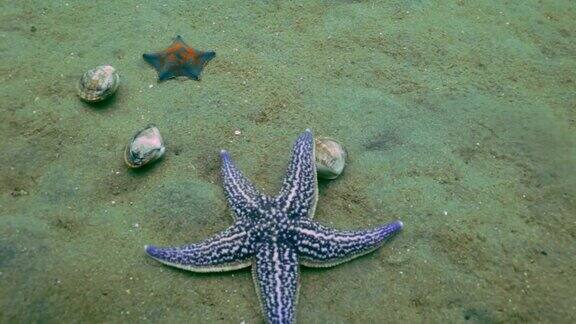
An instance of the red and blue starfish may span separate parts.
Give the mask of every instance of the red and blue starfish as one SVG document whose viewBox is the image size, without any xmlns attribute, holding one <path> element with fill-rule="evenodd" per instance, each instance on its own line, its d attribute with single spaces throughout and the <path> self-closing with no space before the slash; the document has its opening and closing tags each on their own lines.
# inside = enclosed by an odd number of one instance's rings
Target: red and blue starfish
<svg viewBox="0 0 576 324">
<path fill-rule="evenodd" d="M 200 51 L 188 46 L 183 40 L 181 36 L 177 36 L 172 43 L 166 50 L 154 53 L 149 53 L 143 54 L 144 60 L 153 66 L 157 70 L 159 81 L 162 81 L 179 76 L 185 76 L 198 81 L 204 66 L 217 55 L 212 51 Z"/>
<path fill-rule="evenodd" d="M 227 152 L 221 151 L 224 190 L 228 201 L 233 211 L 234 223 L 231 227 L 202 242 L 178 247 L 160 248 L 152 246 L 144 247 L 147 254 L 165 264 L 179 268 L 197 272 L 215 272 L 232 270 L 252 266 L 253 278 L 265 318 L 268 323 L 294 323 L 299 287 L 299 264 L 310 267 L 329 267 L 345 262 L 374 250 L 381 246 L 384 242 L 402 229 L 404 223 L 397 221 L 368 230 L 343 231 L 332 229 L 313 221 L 318 194 L 313 136 L 310 130 L 306 130 L 295 142 L 290 163 L 279 196 L 271 197 L 261 194 L 243 175 L 235 166 Z"/>
</svg>

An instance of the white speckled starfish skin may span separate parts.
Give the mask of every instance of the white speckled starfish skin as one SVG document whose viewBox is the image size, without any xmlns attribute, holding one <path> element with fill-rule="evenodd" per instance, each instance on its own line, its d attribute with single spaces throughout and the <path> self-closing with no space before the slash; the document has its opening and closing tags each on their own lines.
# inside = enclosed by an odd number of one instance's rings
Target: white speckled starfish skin
<svg viewBox="0 0 576 324">
<path fill-rule="evenodd" d="M 177 247 L 160 248 L 148 245 L 145 250 L 152 258 L 171 266 L 197 272 L 227 271 L 252 266 L 253 278 L 265 318 L 268 323 L 294 323 L 299 286 L 299 264 L 311 267 L 327 267 L 336 265 L 372 251 L 379 247 L 389 238 L 400 231 L 404 225 L 400 220 L 368 230 L 342 231 L 328 228 L 312 220 L 318 198 L 313 136 L 310 130 L 306 130 L 295 142 L 290 163 L 280 193 L 277 197 L 269 197 L 259 193 L 235 166 L 227 152 L 221 151 L 222 165 L 222 172 L 225 194 L 234 213 L 234 225 L 203 242 Z"/>
</svg>

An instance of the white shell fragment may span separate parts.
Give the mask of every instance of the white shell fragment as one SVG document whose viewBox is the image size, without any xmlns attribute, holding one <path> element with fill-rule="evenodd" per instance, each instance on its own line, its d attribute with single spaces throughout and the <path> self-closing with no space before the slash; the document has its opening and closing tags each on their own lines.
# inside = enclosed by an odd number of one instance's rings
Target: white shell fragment
<svg viewBox="0 0 576 324">
<path fill-rule="evenodd" d="M 125 161 L 128 166 L 132 168 L 139 168 L 160 158 L 164 155 L 165 149 L 164 143 L 158 128 L 154 125 L 150 123 L 147 127 L 135 134 L 126 148 L 125 155 Z"/>
<path fill-rule="evenodd" d="M 341 174 L 345 166 L 347 154 L 341 144 L 334 140 L 327 138 L 317 138 L 315 141 L 315 160 L 318 178 L 331 179 L 335 179 Z"/>
<path fill-rule="evenodd" d="M 78 87 L 78 94 L 81 99 L 87 102 L 97 102 L 102 101 L 112 96 L 117 91 L 120 81 L 119 76 L 115 68 L 109 65 L 102 65 L 88 71 L 81 77 Z"/>
</svg>

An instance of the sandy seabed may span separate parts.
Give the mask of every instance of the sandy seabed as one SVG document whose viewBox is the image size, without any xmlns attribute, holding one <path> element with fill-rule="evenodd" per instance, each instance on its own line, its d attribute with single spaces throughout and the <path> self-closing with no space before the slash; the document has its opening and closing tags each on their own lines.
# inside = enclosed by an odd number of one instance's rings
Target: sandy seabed
<svg viewBox="0 0 576 324">
<path fill-rule="evenodd" d="M 218 151 L 228 149 L 244 173 L 269 195 L 277 191 L 289 158 L 291 142 L 306 128 L 338 140 L 348 149 L 349 161 L 342 177 L 321 183 L 316 220 L 341 229 L 364 228 L 401 218 L 406 230 L 376 252 L 332 269 L 303 269 L 297 319 L 302 323 L 382 322 L 407 323 L 576 322 L 576 172 L 576 27 L 576 8 L 573 1 L 397 1 L 255 1 L 240 7 L 236 1 L 122 1 L 3 1 L 0 5 L 1 94 L 0 103 L 0 322 L 187 322 L 258 323 L 262 320 L 249 269 L 222 274 L 195 274 L 166 267 L 144 256 L 144 244 L 175 245 L 199 241 L 225 228 L 231 221 L 220 182 Z M 142 60 L 142 53 L 164 49 L 179 34 L 194 48 L 215 50 L 218 56 L 206 66 L 200 82 L 180 78 L 158 84 L 156 72 Z M 136 173 L 123 165 L 123 149 L 134 132 L 150 123 L 157 124 L 168 144 L 164 160 Z M 117 67 L 123 81 L 116 96 L 105 104 L 90 106 L 77 99 L 76 85 L 83 72 L 103 63 Z"/>
</svg>

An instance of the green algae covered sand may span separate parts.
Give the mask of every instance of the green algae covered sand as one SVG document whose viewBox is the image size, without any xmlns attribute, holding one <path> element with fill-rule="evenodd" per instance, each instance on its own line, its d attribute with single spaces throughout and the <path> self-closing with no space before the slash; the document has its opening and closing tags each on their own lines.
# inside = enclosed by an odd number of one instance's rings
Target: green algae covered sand
<svg viewBox="0 0 576 324">
<path fill-rule="evenodd" d="M 267 195 L 278 191 L 290 154 L 286 147 L 307 127 L 317 135 L 337 139 L 348 151 L 346 170 L 336 180 L 321 180 L 315 220 L 336 229 L 362 229 L 401 218 L 406 228 L 384 248 L 329 270 L 302 268 L 300 297 L 296 316 L 297 322 L 575 322 L 576 220 L 576 133 L 575 92 L 576 12 L 570 0 L 544 2 L 458 1 L 264 1 L 240 6 L 235 2 L 177 1 L 126 3 L 20 1 L 0 4 L 0 36 L 2 92 L 0 110 L 0 322 L 185 322 L 260 323 L 263 319 L 249 268 L 225 274 L 197 274 L 166 267 L 145 256 L 142 246 L 152 243 L 164 246 L 200 241 L 228 227 L 231 219 L 221 183 L 218 154 L 222 148 L 232 152 L 239 168 Z M 219 54 L 203 69 L 201 82 L 180 78 L 158 83 L 156 71 L 142 59 L 142 54 L 161 47 L 178 34 L 198 48 L 209 48 Z M 158 125 L 166 142 L 165 158 L 141 170 L 129 170 L 123 163 L 126 142 L 136 131 L 151 123 Z M 105 64 L 115 66 L 122 82 L 116 95 L 106 102 L 92 106 L 79 100 L 75 91 L 81 75 L 90 68 Z"/>
</svg>

